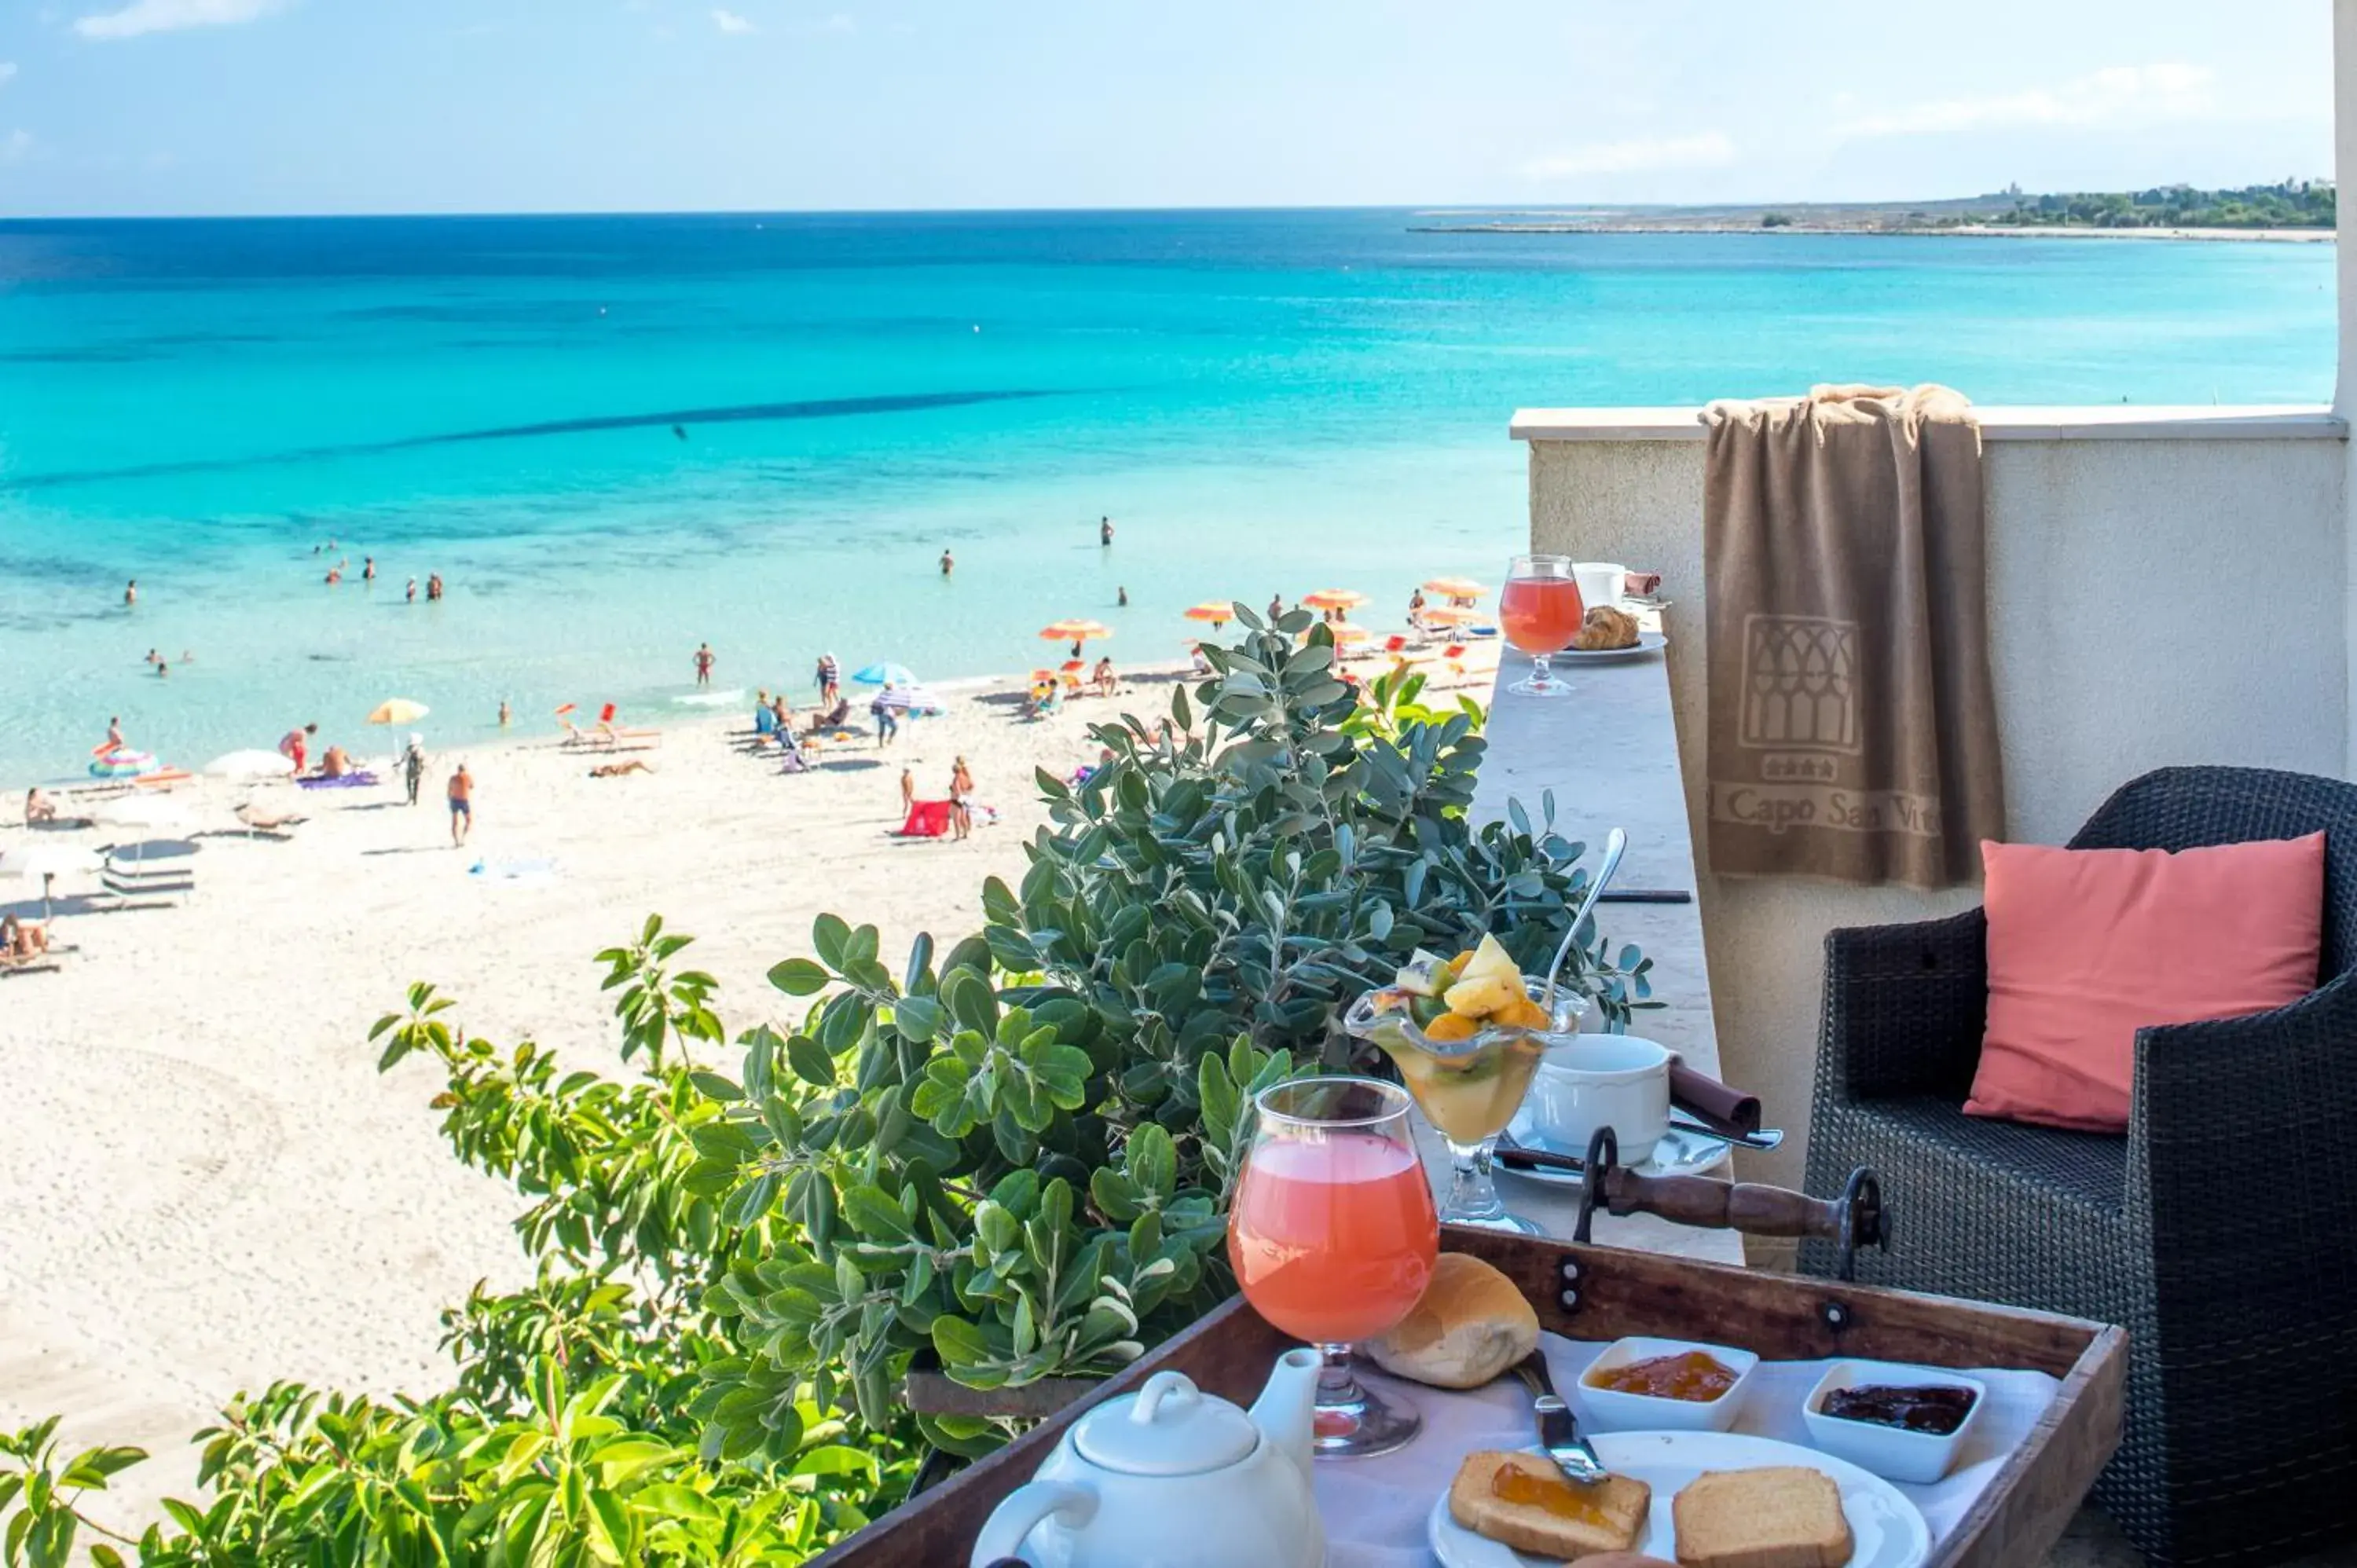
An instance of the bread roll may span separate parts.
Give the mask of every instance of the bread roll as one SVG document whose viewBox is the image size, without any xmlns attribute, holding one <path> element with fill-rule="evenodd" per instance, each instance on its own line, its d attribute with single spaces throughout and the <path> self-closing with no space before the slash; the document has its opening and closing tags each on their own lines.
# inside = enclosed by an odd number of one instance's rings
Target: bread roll
<svg viewBox="0 0 2357 1568">
<path fill-rule="evenodd" d="M 1583 650 L 1609 650 L 1635 647 L 1640 639 L 1638 624 L 1634 617 L 1612 606 L 1598 606 L 1586 611 L 1581 628 L 1573 643 L 1574 649 Z"/>
<path fill-rule="evenodd" d="M 1535 1349 L 1540 1327 L 1534 1309 L 1507 1277 L 1487 1263 L 1465 1254 L 1442 1253 L 1424 1295 L 1397 1327 L 1363 1347 L 1378 1365 L 1389 1372 L 1438 1387 L 1467 1390 L 1487 1382 Z"/>
</svg>

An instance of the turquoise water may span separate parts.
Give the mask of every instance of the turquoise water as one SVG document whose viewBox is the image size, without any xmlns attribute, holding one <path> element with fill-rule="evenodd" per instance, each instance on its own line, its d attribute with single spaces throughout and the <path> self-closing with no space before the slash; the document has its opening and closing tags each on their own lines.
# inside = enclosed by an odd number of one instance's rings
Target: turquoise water
<svg viewBox="0 0 2357 1568">
<path fill-rule="evenodd" d="M 1047 648 L 1029 633 L 1063 615 L 1108 620 L 1117 659 L 1178 655 L 1189 602 L 1344 585 L 1372 593 L 1386 624 L 1415 580 L 1443 571 L 1494 576 L 1524 530 L 1523 453 L 1504 434 L 1516 406 L 1670 402 L 1798 391 L 1813 381 L 1947 381 L 1985 403 L 2321 401 L 2330 396 L 2334 310 L 2330 246 L 1728 235 L 1477 236 L 1412 233 L 1406 212 L 1308 212 L 358 220 L 0 223 L 0 781 L 69 773 L 119 714 L 134 742 L 188 764 L 317 718 L 328 736 L 365 743 L 359 719 L 389 694 L 428 702 L 437 745 L 486 736 L 502 697 L 530 729 L 560 703 L 616 701 L 642 722 L 677 714 L 699 639 L 716 650 L 719 686 L 805 685 L 814 655 L 899 660 L 936 679 L 1027 668 Z M 404 580 L 440 573 L 448 599 L 404 604 Z M 159 682 L 141 660 L 150 647 L 196 660 Z"/>
</svg>

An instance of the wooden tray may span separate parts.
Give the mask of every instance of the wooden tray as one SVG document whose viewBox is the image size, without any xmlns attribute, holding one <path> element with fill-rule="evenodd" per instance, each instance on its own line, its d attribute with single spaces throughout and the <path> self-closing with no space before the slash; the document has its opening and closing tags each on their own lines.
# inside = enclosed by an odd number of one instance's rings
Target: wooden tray
<svg viewBox="0 0 2357 1568">
<path fill-rule="evenodd" d="M 2008 1368 L 2045 1371 L 2062 1382 L 2056 1402 L 1929 1561 L 1932 1568 L 2009 1568 L 2040 1561 L 2061 1533 L 2120 1438 L 2126 1332 L 2093 1322 L 1972 1302 L 1702 1263 L 1653 1253 L 1449 1228 L 1442 1231 L 1442 1249 L 1480 1256 L 1518 1282 L 1548 1332 L 1597 1342 L 1635 1334 L 1700 1338 L 1783 1360 L 1857 1357 L 1954 1368 Z M 1178 1369 L 1204 1388 L 1246 1405 L 1259 1393 L 1275 1357 L 1297 1343 L 1269 1326 L 1238 1296 L 1012 1443 L 816 1558 L 813 1568 L 963 1568 L 984 1522 L 1001 1499 L 1032 1476 L 1064 1431 L 1093 1401 L 1134 1389 L 1156 1369 Z"/>
</svg>

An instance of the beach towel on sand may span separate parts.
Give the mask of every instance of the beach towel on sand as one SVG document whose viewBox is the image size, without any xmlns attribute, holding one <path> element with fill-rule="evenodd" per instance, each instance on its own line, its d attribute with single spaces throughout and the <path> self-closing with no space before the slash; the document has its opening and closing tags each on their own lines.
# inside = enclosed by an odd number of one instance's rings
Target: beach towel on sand
<svg viewBox="0 0 2357 1568">
<path fill-rule="evenodd" d="M 1730 875 L 1800 875 L 1857 883 L 1941 886 L 1978 880 L 1978 841 L 2003 837 L 2003 798 L 1985 609 L 1984 494 L 1979 426 L 1960 394 L 1928 384 L 1912 390 L 1819 386 L 1806 398 L 1710 404 L 1704 513 L 1709 871 Z"/>
<path fill-rule="evenodd" d="M 939 837 L 947 833 L 950 822 L 952 802 L 945 800 L 920 800 L 914 803 L 897 836 L 909 837 Z"/>
</svg>

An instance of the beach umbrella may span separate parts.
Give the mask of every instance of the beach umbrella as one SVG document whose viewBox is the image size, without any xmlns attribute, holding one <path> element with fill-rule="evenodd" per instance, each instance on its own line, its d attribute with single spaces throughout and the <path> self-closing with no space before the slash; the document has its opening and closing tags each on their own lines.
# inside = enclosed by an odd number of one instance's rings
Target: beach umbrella
<svg viewBox="0 0 2357 1568">
<path fill-rule="evenodd" d="M 89 765 L 89 771 L 92 777 L 102 779 L 134 779 L 158 769 L 162 765 L 153 754 L 126 747 L 107 749 L 96 756 Z"/>
<path fill-rule="evenodd" d="M 1425 625 L 1437 627 L 1464 626 L 1482 621 L 1487 618 L 1482 612 L 1474 609 L 1452 607 L 1429 607 L 1420 612 L 1417 618 Z"/>
<path fill-rule="evenodd" d="M 938 714 L 944 711 L 940 701 L 922 686 L 914 684 L 888 686 L 876 700 L 883 708 L 902 710 L 916 714 Z"/>
<path fill-rule="evenodd" d="M 1338 648 L 1346 650 L 1355 648 L 1371 640 L 1375 634 L 1366 628 L 1348 624 L 1333 624 L 1327 628 Z"/>
<path fill-rule="evenodd" d="M 1057 621 L 1041 629 L 1039 635 L 1043 639 L 1053 641 L 1068 641 L 1077 645 L 1092 639 L 1103 639 L 1113 636 L 1112 628 L 1098 621 L 1083 618 L 1071 618 Z"/>
<path fill-rule="evenodd" d="M 208 776 L 240 780 L 250 780 L 288 778 L 296 771 L 291 758 L 278 752 L 257 749 L 245 749 L 225 754 L 206 764 L 202 771 Z"/>
<path fill-rule="evenodd" d="M 52 882 L 56 876 L 94 872 L 102 864 L 100 855 L 90 849 L 58 843 L 24 843 L 0 853 L 0 875 L 41 882 L 44 922 L 51 918 Z"/>
<path fill-rule="evenodd" d="M 1329 588 L 1315 591 L 1303 596 L 1300 602 L 1305 607 L 1323 610 L 1330 609 L 1346 611 L 1370 602 L 1367 596 L 1354 590 Z"/>
<path fill-rule="evenodd" d="M 366 722 L 371 725 L 404 725 L 415 722 L 428 714 L 430 711 L 427 705 L 411 699 L 395 697 L 382 703 L 369 714 Z"/>
<path fill-rule="evenodd" d="M 1424 591 L 1452 599 L 1477 599 L 1489 592 L 1485 585 L 1472 579 L 1459 576 L 1442 576 L 1426 581 L 1422 585 Z"/>
<path fill-rule="evenodd" d="M 1203 602 L 1191 607 L 1182 612 L 1185 618 L 1211 623 L 1216 627 L 1223 625 L 1234 618 L 1235 611 L 1233 604 L 1229 602 Z"/>
<path fill-rule="evenodd" d="M 167 797 L 134 795 L 99 803 L 91 812 L 92 819 L 102 825 L 146 830 L 174 829 L 183 826 L 190 820 L 186 806 Z M 134 861 L 144 858 L 144 844 L 134 846 Z"/>
<path fill-rule="evenodd" d="M 914 686 L 920 683 L 918 678 L 907 666 L 892 662 L 876 662 L 864 667 L 855 672 L 852 679 L 860 683 L 873 685 Z"/>
</svg>

